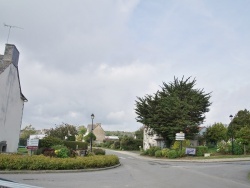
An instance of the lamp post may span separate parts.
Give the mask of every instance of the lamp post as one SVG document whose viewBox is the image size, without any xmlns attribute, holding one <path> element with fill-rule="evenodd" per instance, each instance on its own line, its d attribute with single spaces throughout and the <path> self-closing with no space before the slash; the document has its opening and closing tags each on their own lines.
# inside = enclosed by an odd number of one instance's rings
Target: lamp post
<svg viewBox="0 0 250 188">
<path fill-rule="evenodd" d="M 92 153 L 92 148 L 93 134 L 93 120 L 95 116 L 93 115 L 95 114 L 91 114 L 92 124 L 91 129 L 90 142 L 90 150 Z"/>
<path fill-rule="evenodd" d="M 233 126 L 232 121 L 233 117 L 231 114 L 229 117 L 231 121 L 231 128 L 232 132 L 231 136 L 232 142 L 232 155 L 234 154 L 233 150 L 234 152 L 234 137 L 233 133 L 234 135 L 233 130 Z"/>
</svg>

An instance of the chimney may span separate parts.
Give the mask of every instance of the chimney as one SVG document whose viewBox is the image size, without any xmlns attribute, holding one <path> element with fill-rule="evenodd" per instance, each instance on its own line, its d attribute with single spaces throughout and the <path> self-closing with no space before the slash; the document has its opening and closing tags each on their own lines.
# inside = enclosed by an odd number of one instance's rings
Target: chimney
<svg viewBox="0 0 250 188">
<path fill-rule="evenodd" d="M 10 44 L 6 44 L 5 49 L 5 51 L 3 59 L 3 63 L 8 64 L 12 63 L 15 67 L 18 67 L 19 53 L 19 52 L 15 46 L 15 45 Z"/>
</svg>

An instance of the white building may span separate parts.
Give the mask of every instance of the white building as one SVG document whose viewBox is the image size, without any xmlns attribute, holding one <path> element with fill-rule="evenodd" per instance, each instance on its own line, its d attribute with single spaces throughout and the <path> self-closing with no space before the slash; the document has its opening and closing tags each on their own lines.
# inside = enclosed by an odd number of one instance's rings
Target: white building
<svg viewBox="0 0 250 188">
<path fill-rule="evenodd" d="M 161 148 L 165 147 L 164 139 L 160 136 L 156 134 L 155 134 L 153 130 L 146 126 L 144 126 L 143 139 L 143 149 L 146 150 L 150 148 L 150 147 L 157 146 Z"/>
<path fill-rule="evenodd" d="M 22 121 L 23 111 L 24 104 L 27 100 L 23 94 L 22 94 L 19 75 L 18 68 L 19 52 L 15 46 L 16 45 L 6 44 L 4 55 L 0 55 L 0 152 L 16 152 L 18 147 L 20 130 Z"/>
</svg>

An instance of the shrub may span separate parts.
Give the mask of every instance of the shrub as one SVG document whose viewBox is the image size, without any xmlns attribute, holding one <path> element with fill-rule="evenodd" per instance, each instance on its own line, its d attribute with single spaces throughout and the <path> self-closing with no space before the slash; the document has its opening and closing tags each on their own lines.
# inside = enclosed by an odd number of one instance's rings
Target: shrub
<svg viewBox="0 0 250 188">
<path fill-rule="evenodd" d="M 63 140 L 60 139 L 55 137 L 47 136 L 49 137 L 46 137 L 42 139 L 39 140 L 39 148 L 43 147 L 48 148 L 54 145 L 61 145 L 63 144 Z"/>
<path fill-rule="evenodd" d="M 188 140 L 183 140 L 185 141 L 175 141 L 172 147 L 170 148 L 175 150 L 180 149 L 181 145 L 181 142 L 182 142 L 182 148 L 190 146 L 190 141 Z"/>
<path fill-rule="evenodd" d="M 54 145 L 56 146 L 52 146 L 52 149 L 56 150 L 55 151 L 56 157 L 61 158 L 66 158 L 70 156 L 70 151 L 66 146 L 60 145 Z"/>
<path fill-rule="evenodd" d="M 236 155 L 242 155 L 244 152 L 244 148 L 242 143 L 236 140 L 235 142 L 234 140 L 234 144 L 233 153 Z"/>
<path fill-rule="evenodd" d="M 170 150 L 168 153 L 168 157 L 169 159 L 173 159 L 178 157 L 178 152 L 175 150 Z"/>
<path fill-rule="evenodd" d="M 162 157 L 162 153 L 161 150 L 157 150 L 155 153 L 155 157 Z"/>
<path fill-rule="evenodd" d="M 110 148 L 111 145 L 114 144 L 115 141 L 109 141 L 111 140 L 107 141 L 105 139 L 101 146 L 106 148 Z"/>
<path fill-rule="evenodd" d="M 167 148 L 165 148 L 161 150 L 162 156 L 164 157 L 168 157 L 168 152 L 171 150 Z"/>
<path fill-rule="evenodd" d="M 94 148 L 93 151 L 94 154 L 97 155 L 105 155 L 105 150 L 98 148 Z"/>
<path fill-rule="evenodd" d="M 217 146 L 217 152 L 221 153 L 222 154 L 229 154 L 231 150 L 231 142 L 228 142 L 222 141 L 218 143 Z"/>
<path fill-rule="evenodd" d="M 205 155 L 203 154 L 208 152 L 208 147 L 204 146 L 197 146 L 196 149 L 196 155 L 199 156 L 203 156 Z"/>
<path fill-rule="evenodd" d="M 147 155 L 151 156 L 155 156 L 155 153 L 157 150 L 161 150 L 161 148 L 156 146 L 154 146 L 150 148 L 146 151 Z"/>
<path fill-rule="evenodd" d="M 120 141 L 114 141 L 113 146 L 112 150 L 113 149 L 119 149 L 120 147 Z"/>
<path fill-rule="evenodd" d="M 54 149 L 50 148 L 45 148 L 42 150 L 42 154 L 45 156 L 54 157 L 56 156 L 55 151 Z"/>
<path fill-rule="evenodd" d="M 118 157 L 114 155 L 96 156 L 87 157 L 65 158 L 49 158 L 42 155 L 35 155 L 29 156 L 25 155 L 7 154 L 0 154 L 0 170 L 62 170 L 79 169 L 96 168 L 100 168 L 112 166 L 119 164 L 119 159 Z"/>
<path fill-rule="evenodd" d="M 143 142 L 143 140 L 139 139 L 134 139 L 133 137 L 129 137 L 125 136 L 127 137 L 123 137 L 120 142 L 120 145 L 121 149 L 126 150 L 139 150 L 139 146 L 142 146 Z"/>
</svg>

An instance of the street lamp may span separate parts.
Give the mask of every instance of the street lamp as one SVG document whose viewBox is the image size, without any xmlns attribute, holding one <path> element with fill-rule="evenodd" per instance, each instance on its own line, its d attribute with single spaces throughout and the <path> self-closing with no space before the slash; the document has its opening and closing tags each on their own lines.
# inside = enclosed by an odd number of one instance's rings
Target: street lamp
<svg viewBox="0 0 250 188">
<path fill-rule="evenodd" d="M 92 124 L 91 129 L 90 142 L 90 150 L 92 153 L 92 148 L 93 134 L 93 120 L 95 116 L 93 115 L 95 114 L 91 114 Z"/>
<path fill-rule="evenodd" d="M 231 127 L 232 135 L 231 133 L 232 145 L 232 156 L 234 154 L 233 149 L 234 151 L 234 145 L 233 141 L 234 143 L 234 138 L 233 133 L 234 135 L 233 130 L 233 126 L 232 122 L 233 116 L 232 115 L 228 116 L 230 117 L 231 123 Z"/>
</svg>

